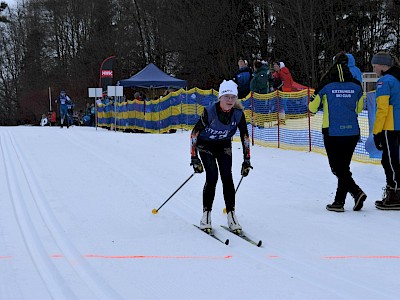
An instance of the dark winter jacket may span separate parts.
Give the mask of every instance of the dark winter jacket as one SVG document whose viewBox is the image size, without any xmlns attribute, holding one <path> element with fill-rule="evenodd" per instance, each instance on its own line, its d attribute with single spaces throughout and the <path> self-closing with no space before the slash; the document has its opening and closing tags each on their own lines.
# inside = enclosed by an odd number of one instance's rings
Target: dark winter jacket
<svg viewBox="0 0 400 300">
<path fill-rule="evenodd" d="M 239 99 L 241 99 L 247 96 L 250 92 L 250 82 L 252 78 L 252 71 L 249 67 L 246 67 L 239 69 L 239 71 L 235 74 L 234 79 L 235 82 L 238 86 L 238 95 Z"/>
<path fill-rule="evenodd" d="M 266 65 L 262 65 L 255 71 L 254 76 L 250 83 L 250 90 L 256 93 L 261 94 L 265 94 L 269 92 L 268 79 L 268 69 Z"/>
</svg>

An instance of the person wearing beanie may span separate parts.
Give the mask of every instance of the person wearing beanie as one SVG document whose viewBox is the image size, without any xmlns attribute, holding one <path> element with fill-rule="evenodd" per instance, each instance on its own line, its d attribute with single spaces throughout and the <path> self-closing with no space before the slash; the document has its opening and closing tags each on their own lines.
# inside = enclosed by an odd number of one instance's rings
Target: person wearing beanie
<svg viewBox="0 0 400 300">
<path fill-rule="evenodd" d="M 400 133 L 400 70 L 397 59 L 386 52 L 378 52 L 372 58 L 371 62 L 374 71 L 380 77 L 376 85 L 376 109 L 375 120 L 373 130 L 375 144 L 377 149 L 382 150 L 382 158 L 381 163 L 385 172 L 386 178 L 386 185 L 383 199 L 375 202 L 376 208 L 384 210 L 400 210 L 400 168 L 399 155 Z"/>
<path fill-rule="evenodd" d="M 250 143 L 246 120 L 242 106 L 238 99 L 238 91 L 236 83 L 231 80 L 228 81 L 224 80 L 219 87 L 219 92 L 218 101 L 205 108 L 201 116 L 195 125 L 191 133 L 191 165 L 196 173 L 203 173 L 203 165 L 206 172 L 206 180 L 203 191 L 203 215 L 200 222 L 200 229 L 210 233 L 212 229 L 211 224 L 211 213 L 214 200 L 219 171 L 223 187 L 223 193 L 227 212 L 228 226 L 232 231 L 240 231 L 242 228 L 237 219 L 235 212 L 235 191 L 232 174 L 232 144 L 231 140 L 233 136 L 239 128 L 243 151 L 243 161 L 241 171 L 242 176 L 247 176 L 252 167 L 250 163 Z"/>
<path fill-rule="evenodd" d="M 322 105 L 323 110 L 323 119 L 322 126 L 323 140 L 329 163 L 332 173 L 336 176 L 338 181 L 334 202 L 326 206 L 327 211 L 344 212 L 344 205 L 348 192 L 354 197 L 354 203 L 353 211 L 360 211 L 367 196 L 355 182 L 350 171 L 350 165 L 353 154 L 360 137 L 360 130 L 358 122 L 358 114 L 363 110 L 364 100 L 363 92 L 360 82 L 354 78 L 347 65 L 348 59 L 343 51 L 337 55 L 333 65 L 324 76 L 321 81 L 321 85 L 315 90 L 313 101 L 309 103 L 309 112 L 316 113 Z"/>
</svg>

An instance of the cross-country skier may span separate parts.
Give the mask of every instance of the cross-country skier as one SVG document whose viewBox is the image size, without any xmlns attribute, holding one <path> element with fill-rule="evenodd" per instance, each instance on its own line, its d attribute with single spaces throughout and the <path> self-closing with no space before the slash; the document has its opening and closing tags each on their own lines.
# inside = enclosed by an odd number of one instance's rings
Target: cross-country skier
<svg viewBox="0 0 400 300">
<path fill-rule="evenodd" d="M 219 171 L 223 186 L 223 191 L 227 214 L 228 225 L 231 230 L 239 230 L 242 228 L 235 215 L 235 191 L 232 174 L 232 144 L 231 139 L 239 127 L 243 150 L 243 156 L 244 160 L 242 164 L 241 174 L 246 177 L 252 167 L 250 163 L 250 147 L 249 138 L 246 121 L 242 106 L 238 99 L 238 92 L 237 85 L 231 80 L 228 81 L 224 80 L 219 87 L 219 101 L 205 108 L 202 115 L 194 127 L 191 134 L 191 165 L 196 173 L 203 173 L 203 165 L 206 172 L 206 180 L 203 192 L 203 215 L 200 222 L 200 228 L 204 230 L 211 229 L 211 213 Z M 201 160 L 197 157 L 199 152 Z"/>
<path fill-rule="evenodd" d="M 60 127 L 63 128 L 64 120 L 66 121 L 67 128 L 69 127 L 68 116 L 68 104 L 72 103 L 71 102 L 71 100 L 68 95 L 67 96 L 65 92 L 63 89 L 60 93 L 60 95 L 56 101 L 57 102 L 60 104 L 60 113 L 61 123 Z"/>
</svg>

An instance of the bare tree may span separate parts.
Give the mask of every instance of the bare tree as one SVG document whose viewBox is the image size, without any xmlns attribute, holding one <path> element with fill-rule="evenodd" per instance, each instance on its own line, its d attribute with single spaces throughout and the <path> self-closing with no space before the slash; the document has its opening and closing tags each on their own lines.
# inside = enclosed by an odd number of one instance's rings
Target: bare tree
<svg viewBox="0 0 400 300">
<path fill-rule="evenodd" d="M 238 57 L 243 57 L 249 60 L 268 57 L 285 61 L 297 82 L 315 87 L 321 76 L 331 63 L 334 54 L 343 50 L 352 53 L 362 71 L 371 71 L 370 60 L 374 52 L 385 49 L 399 56 L 400 41 L 398 37 L 400 33 L 399 0 L 352 0 L 342 1 L 320 0 L 220 0 L 64 0 L 23 0 L 16 9 L 7 8 L 5 2 L 0 3 L 0 124 L 10 124 L 19 120 L 38 120 L 47 107 L 47 90 L 50 85 L 55 93 L 60 89 L 67 89 L 73 100 L 84 107 L 88 86 L 98 86 L 100 62 L 111 55 L 116 55 L 115 80 L 135 74 L 151 61 L 166 72 L 188 80 L 189 85 L 207 89 L 218 86 L 222 79 L 231 78 L 236 70 Z"/>
</svg>

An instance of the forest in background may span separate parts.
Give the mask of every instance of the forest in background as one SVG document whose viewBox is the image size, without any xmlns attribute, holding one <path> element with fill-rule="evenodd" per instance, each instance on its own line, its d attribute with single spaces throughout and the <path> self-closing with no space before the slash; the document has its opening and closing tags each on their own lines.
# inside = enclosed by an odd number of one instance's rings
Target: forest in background
<svg viewBox="0 0 400 300">
<path fill-rule="evenodd" d="M 81 110 L 88 101 L 88 87 L 98 87 L 100 65 L 105 58 L 115 54 L 114 81 L 130 77 L 152 62 L 167 73 L 188 81 L 188 88 L 197 87 L 204 89 L 218 88 L 221 79 L 232 78 L 237 69 L 237 61 L 240 56 L 250 62 L 254 59 L 283 60 L 292 73 L 294 80 L 304 85 L 316 87 L 321 76 L 332 62 L 332 58 L 338 51 L 346 51 L 354 55 L 358 67 L 364 72 L 372 71 L 370 60 L 375 51 L 386 50 L 398 57 L 400 50 L 400 0 L 253 0 L 71 0 L 17 0 L 17 5 L 8 6 L 6 0 L 0 4 L 0 125 L 10 125 L 39 122 L 42 113 L 46 113 L 49 108 L 48 87 L 53 89 L 53 98 L 64 88 Z"/>
</svg>

